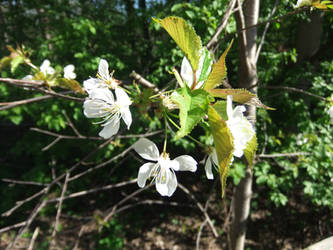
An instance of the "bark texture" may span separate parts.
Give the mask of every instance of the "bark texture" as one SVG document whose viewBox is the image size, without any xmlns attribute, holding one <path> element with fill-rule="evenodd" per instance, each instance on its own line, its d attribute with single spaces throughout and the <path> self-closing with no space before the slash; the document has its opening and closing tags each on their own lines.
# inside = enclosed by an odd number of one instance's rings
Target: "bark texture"
<svg viewBox="0 0 333 250">
<path fill-rule="evenodd" d="M 233 198 L 232 207 L 232 211 L 231 236 L 230 234 L 231 242 L 231 249 L 236 250 L 242 250 L 244 249 L 246 234 L 246 223 L 249 216 L 251 196 L 252 196 L 252 170 L 248 167 L 247 167 L 245 176 L 236 188 Z M 239 86 L 243 88 L 248 88 L 257 84 L 256 56 L 257 46 L 256 42 L 257 36 L 257 29 L 255 26 L 254 28 L 248 29 L 240 34 L 238 39 L 239 51 L 239 70 L 238 74 L 239 78 Z M 250 1 L 245 1 L 240 11 L 239 10 L 236 14 L 237 29 L 241 29 L 258 23 L 259 9 L 259 0 L 252 0 Z M 256 115 L 256 108 L 249 105 L 247 115 L 249 120 L 255 125 Z M 256 87 L 251 90 L 256 92 Z M 240 6 L 240 1 L 237 2 Z"/>
</svg>

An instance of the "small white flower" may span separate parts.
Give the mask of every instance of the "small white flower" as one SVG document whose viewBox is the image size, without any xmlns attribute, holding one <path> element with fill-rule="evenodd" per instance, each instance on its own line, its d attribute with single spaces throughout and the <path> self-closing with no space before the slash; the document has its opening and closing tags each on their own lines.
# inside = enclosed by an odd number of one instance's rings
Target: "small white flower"
<svg viewBox="0 0 333 250">
<path fill-rule="evenodd" d="M 114 89 L 118 88 L 119 83 L 116 79 L 111 76 L 113 75 L 109 73 L 107 60 L 101 59 L 99 64 L 97 78 L 91 78 L 87 80 L 85 80 L 83 84 L 84 85 L 84 89 L 89 95 L 92 90 L 93 90 L 97 88 L 109 88 Z"/>
<path fill-rule="evenodd" d="M 50 61 L 47 59 L 45 59 L 40 67 L 41 72 L 46 76 L 47 75 L 53 75 L 55 72 L 54 68 L 50 66 Z"/>
<path fill-rule="evenodd" d="M 125 91 L 118 87 L 115 91 L 117 99 L 115 102 L 112 92 L 110 90 L 103 88 L 96 88 L 90 92 L 89 97 L 84 103 L 84 113 L 86 117 L 91 118 L 102 118 L 104 119 L 100 122 L 104 128 L 100 131 L 99 135 L 105 139 L 109 138 L 118 132 L 120 124 L 121 117 L 126 124 L 128 130 L 132 122 L 132 117 L 130 112 L 129 107 L 132 103 L 129 98 Z"/>
<path fill-rule="evenodd" d="M 304 137 L 302 134 L 298 134 L 296 138 L 296 144 L 300 146 L 308 142 L 308 138 Z"/>
<path fill-rule="evenodd" d="M 328 113 L 330 117 L 330 123 L 333 124 L 333 106 L 331 106 L 328 111 Z"/>
<path fill-rule="evenodd" d="M 75 79 L 76 77 L 76 75 L 74 71 L 75 70 L 75 66 L 71 64 L 64 67 L 64 78 L 71 79 Z"/>
<path fill-rule="evenodd" d="M 189 88 L 192 88 L 192 86 L 194 82 L 194 73 L 189 61 L 188 60 L 186 57 L 184 57 L 182 62 L 181 69 L 181 76 L 183 80 L 187 84 Z M 204 57 L 205 55 L 203 52 L 201 57 L 200 55 L 199 66 L 195 74 L 195 80 L 197 83 L 195 87 L 195 89 L 198 89 L 203 85 L 204 81 L 202 81 L 198 82 L 199 78 L 200 77 L 204 61 Z M 211 67 L 211 65 L 209 69 L 208 71 L 210 71 Z"/>
<path fill-rule="evenodd" d="M 298 0 L 295 6 L 293 7 L 295 8 L 299 8 L 305 6 L 311 6 L 312 4 L 312 0 Z"/>
<path fill-rule="evenodd" d="M 195 172 L 197 169 L 197 163 L 191 156 L 187 155 L 183 155 L 178 157 L 173 160 L 170 160 L 169 155 L 164 151 L 160 156 L 157 146 L 151 141 L 145 138 L 142 138 L 133 145 L 134 149 L 141 157 L 145 159 L 153 162 L 146 163 L 140 167 L 137 182 L 139 187 L 144 187 L 148 178 L 153 177 L 153 181 L 155 181 L 156 190 L 163 196 L 171 196 L 176 189 L 177 185 L 177 179 L 174 171 L 188 171 Z"/>
<path fill-rule="evenodd" d="M 229 129 L 230 130 L 234 140 L 234 150 L 233 155 L 237 157 L 242 157 L 244 151 L 246 147 L 248 142 L 251 140 L 255 133 L 254 129 L 250 123 L 243 114 L 246 110 L 245 106 L 241 105 L 242 106 L 236 106 L 235 110 L 232 107 L 232 96 L 228 94 L 227 99 L 227 117 L 228 115 L 227 125 Z"/>
</svg>

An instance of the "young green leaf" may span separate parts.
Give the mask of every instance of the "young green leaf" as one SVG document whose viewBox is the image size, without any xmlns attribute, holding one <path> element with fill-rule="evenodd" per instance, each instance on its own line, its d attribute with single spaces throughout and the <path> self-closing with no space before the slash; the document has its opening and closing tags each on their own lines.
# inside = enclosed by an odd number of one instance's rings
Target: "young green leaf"
<svg viewBox="0 0 333 250">
<path fill-rule="evenodd" d="M 209 101 L 209 96 L 207 92 L 203 90 L 199 89 L 195 90 L 191 92 L 187 86 L 183 87 L 185 88 L 177 89 L 171 96 L 171 100 L 177 104 L 180 110 L 179 113 L 180 124 L 180 128 L 176 135 L 176 138 L 180 138 L 185 136 L 191 132 L 191 131 L 203 117 L 207 112 L 207 108 Z"/>
<path fill-rule="evenodd" d="M 246 104 L 255 106 L 261 108 L 269 109 L 270 110 L 274 110 L 274 108 L 269 107 L 263 104 L 259 99 L 256 94 L 254 94 L 245 89 L 210 89 L 212 90 L 207 90 L 213 97 L 217 97 L 221 98 L 226 99 L 229 94 L 233 97 L 233 101 Z"/>
<path fill-rule="evenodd" d="M 248 163 L 251 168 L 253 167 L 253 162 L 256 150 L 257 150 L 257 145 L 258 147 L 257 140 L 255 133 L 252 138 L 247 144 L 246 149 L 244 151 L 244 155 Z"/>
<path fill-rule="evenodd" d="M 222 192 L 222 196 L 223 198 L 226 185 L 226 180 L 228 176 L 229 167 L 232 161 L 233 157 L 234 144 L 233 143 L 233 138 L 225 120 L 218 114 L 214 107 L 210 106 L 208 108 L 208 116 L 209 122 L 213 136 L 214 140 L 215 148 L 217 153 L 220 177 Z"/>
<path fill-rule="evenodd" d="M 165 30 L 166 30 L 176 43 L 183 52 L 188 59 L 192 67 L 193 71 L 196 71 L 198 68 L 200 56 L 200 51 L 202 47 L 201 39 L 196 33 L 192 26 L 191 26 L 183 19 L 179 17 L 174 16 L 170 16 L 163 19 L 157 19 L 153 18 L 154 21 L 162 25 Z"/>
<path fill-rule="evenodd" d="M 225 64 L 225 60 L 226 56 L 232 45 L 233 41 L 232 41 L 227 48 L 223 53 L 216 64 L 213 65 L 212 70 L 208 77 L 207 81 L 205 82 L 204 89 L 207 90 L 213 89 L 215 88 L 222 83 L 223 79 L 225 78 L 227 73 L 227 69 Z"/>
</svg>

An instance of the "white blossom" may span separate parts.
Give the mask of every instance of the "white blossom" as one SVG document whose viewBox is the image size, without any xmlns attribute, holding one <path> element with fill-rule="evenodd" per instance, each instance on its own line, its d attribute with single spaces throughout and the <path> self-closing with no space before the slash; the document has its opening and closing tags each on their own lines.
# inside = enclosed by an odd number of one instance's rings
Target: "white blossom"
<svg viewBox="0 0 333 250">
<path fill-rule="evenodd" d="M 311 6 L 312 4 L 312 0 L 298 0 L 295 6 L 293 7 L 295 8 L 299 8 L 305 6 Z"/>
<path fill-rule="evenodd" d="M 45 59 L 40 67 L 41 72 L 46 76 L 49 75 L 53 75 L 55 72 L 54 68 L 50 66 L 50 61 L 47 59 Z"/>
<path fill-rule="evenodd" d="M 84 113 L 86 117 L 91 118 L 102 118 L 104 119 L 100 122 L 104 128 L 100 131 L 99 135 L 105 139 L 110 137 L 118 132 L 120 124 L 120 119 L 124 119 L 123 120 L 127 126 L 127 129 L 129 129 L 132 122 L 132 117 L 130 112 L 129 107 L 132 103 L 124 90 L 120 88 L 116 88 L 115 92 L 117 99 L 115 102 L 112 92 L 108 89 L 102 88 L 97 88 L 92 90 L 89 94 L 89 98 L 86 99 L 84 103 Z"/>
<path fill-rule="evenodd" d="M 243 114 L 246 110 L 245 106 L 241 105 L 240 106 L 236 106 L 234 110 L 232 107 L 232 96 L 228 94 L 227 99 L 227 113 L 228 119 L 226 123 L 233 137 L 234 146 L 234 150 L 233 155 L 237 157 L 242 157 L 243 153 L 246 148 L 247 144 L 252 138 L 254 136 L 255 132 L 251 124 L 250 123 Z"/>
<path fill-rule="evenodd" d="M 173 160 L 170 160 L 168 153 L 164 152 L 163 151 L 161 155 L 156 145 L 151 141 L 145 138 L 142 138 L 133 145 L 135 151 L 143 158 L 153 162 L 146 163 L 141 166 L 139 170 L 137 181 L 139 187 L 144 187 L 148 178 L 152 177 L 155 183 L 156 189 L 162 196 L 171 196 L 176 189 L 177 185 L 177 179 L 174 171 L 188 171 L 195 172 L 197 169 L 197 163 L 192 157 L 188 155 L 184 155 L 177 157 Z"/>
<path fill-rule="evenodd" d="M 118 86 L 118 81 L 111 76 L 113 75 L 109 73 L 108 64 L 107 60 L 101 59 L 98 68 L 97 78 L 91 78 L 87 80 L 84 81 L 83 86 L 84 84 L 84 89 L 88 94 L 93 90 L 97 88 L 107 88 L 116 89 Z"/>
<path fill-rule="evenodd" d="M 64 67 L 64 78 L 71 79 L 75 79 L 76 77 L 76 75 L 74 71 L 75 70 L 75 66 L 71 64 Z"/>
</svg>

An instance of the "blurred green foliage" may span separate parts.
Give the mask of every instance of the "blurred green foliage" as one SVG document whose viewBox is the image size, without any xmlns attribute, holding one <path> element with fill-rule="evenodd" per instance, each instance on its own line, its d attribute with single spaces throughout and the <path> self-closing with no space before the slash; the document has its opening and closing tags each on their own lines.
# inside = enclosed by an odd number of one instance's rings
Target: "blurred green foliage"
<svg viewBox="0 0 333 250">
<path fill-rule="evenodd" d="M 190 22 L 206 45 L 214 32 L 228 4 L 228 0 L 177 1 L 173 0 L 159 1 L 115 1 L 111 0 L 97 1 L 79 0 L 69 1 L 59 0 L 55 1 L 20 0 L 16 1 L 1 1 L 0 6 L 0 39 L 3 45 L 0 49 L 0 58 L 9 55 L 5 45 L 23 44 L 32 51 L 31 59 L 35 65 L 40 65 L 44 59 L 49 59 L 53 67 L 61 67 L 74 63 L 79 83 L 91 76 L 95 77 L 100 57 L 107 60 L 117 79 L 123 80 L 125 84 L 130 83 L 129 73 L 134 69 L 159 87 L 165 87 L 173 78 L 169 72 L 173 66 L 180 68 L 183 55 L 160 25 L 150 21 L 152 16 L 160 18 L 170 15 L 180 16 Z M 333 14 L 327 11 L 323 19 L 320 47 L 312 57 L 298 62 L 295 35 L 298 29 L 298 22 L 309 20 L 305 13 L 283 19 L 280 23 L 272 24 L 267 34 L 257 66 L 259 79 L 258 94 L 263 103 L 276 109 L 275 111 L 257 110 L 257 122 L 258 154 L 302 152 L 307 154 L 295 157 L 259 158 L 254 168 L 255 182 L 254 191 L 259 193 L 254 199 L 267 199 L 276 206 L 286 205 L 290 197 L 297 196 L 317 206 L 326 206 L 333 210 L 333 130 L 327 113 L 328 103 L 320 99 L 280 87 L 298 88 L 326 98 L 333 93 Z M 52 180 L 52 171 L 57 175 L 63 173 L 96 147 L 101 141 L 88 141 L 62 140 L 45 152 L 40 150 L 55 139 L 28 129 L 32 126 L 68 135 L 75 135 L 65 119 L 65 113 L 83 135 L 96 136 L 100 128 L 84 117 L 82 111 L 82 104 L 62 99 L 53 98 L 39 102 L 0 111 L 1 154 L 0 159 L 0 177 L 47 183 Z M 112 169 L 120 160 L 107 167 L 94 172 L 69 185 L 68 192 L 74 192 L 135 177 L 139 166 L 137 162 L 125 159 L 114 174 Z M 161 128 L 161 122 L 150 107 L 139 106 L 132 108 L 134 124 L 128 134 L 144 133 L 148 127 L 155 130 Z M 34 186 L 20 187 L 2 182 L 0 211 L 6 211 L 17 201 L 39 190 Z M 98 242 L 100 249 L 122 245 L 121 225 L 114 219 L 103 229 Z M 1 103 L 35 97 L 42 94 L 0 83 Z M 103 162 L 120 153 L 136 140 L 118 139 L 116 143 L 98 152 L 92 160 L 96 164 Z M 192 141 L 184 138 L 180 140 L 171 140 L 174 146 L 169 154 L 183 152 L 194 155 L 199 162 L 204 158 L 203 150 L 196 148 Z M 237 88 L 238 50 L 236 40 L 229 53 L 227 60 L 229 83 Z M 90 207 L 83 200 L 68 200 L 65 211 L 77 214 Z M 2 69 L 1 77 L 21 78 L 29 73 L 27 66 L 18 66 L 13 73 L 9 68 Z M 244 163 L 236 160 L 230 170 L 233 182 L 236 186 L 244 174 Z M 272 8 L 272 1 L 262 0 L 259 21 L 267 20 Z M 283 15 L 292 10 L 289 0 L 280 1 L 276 15 Z M 93 206 L 107 206 L 115 198 L 101 195 L 95 199 L 102 199 Z M 211 139 L 202 135 L 206 128 L 194 129 L 194 135 L 201 135 L 200 140 L 206 142 Z M 226 29 L 228 34 L 235 31 L 235 22 L 232 17 Z M 220 55 L 228 44 L 230 40 L 222 42 L 216 53 Z M 59 196 L 62 189 L 58 187 L 53 191 Z M 258 27 L 259 35 L 265 30 L 263 25 Z M 155 142 L 161 145 L 162 139 L 157 136 Z M 1 220 L 0 227 L 9 221 Z M 17 213 L 16 222 L 22 216 Z M 21 209 L 31 206 L 28 204 Z"/>
</svg>

